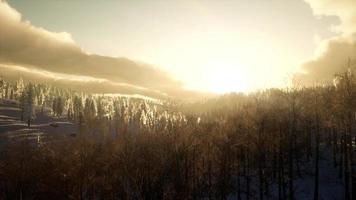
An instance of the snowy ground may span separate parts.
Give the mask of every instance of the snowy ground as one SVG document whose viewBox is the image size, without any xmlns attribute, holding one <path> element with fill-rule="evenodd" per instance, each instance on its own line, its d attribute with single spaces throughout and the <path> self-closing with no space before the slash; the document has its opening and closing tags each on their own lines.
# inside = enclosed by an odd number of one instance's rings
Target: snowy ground
<svg viewBox="0 0 356 200">
<path fill-rule="evenodd" d="M 74 124 L 69 122 L 64 119 L 55 118 L 50 115 L 48 110 L 45 110 L 43 114 L 41 114 L 40 109 L 36 109 L 36 117 L 29 128 L 26 123 L 20 121 L 21 112 L 17 105 L 17 101 L 4 100 L 0 100 L 0 143 L 13 142 L 24 139 L 29 140 L 35 142 L 47 142 L 54 139 L 58 141 L 62 139 L 64 140 L 71 137 L 70 135 L 76 134 L 77 128 Z M 58 124 L 58 127 L 54 127 L 49 124 L 54 123 Z"/>
<path fill-rule="evenodd" d="M 319 167 L 320 173 L 319 182 L 320 186 L 319 191 L 319 199 L 324 200 L 344 200 L 344 187 L 343 180 L 338 178 L 338 168 L 334 168 L 333 163 L 331 157 L 326 155 L 332 155 L 330 151 L 325 147 L 321 149 L 322 156 L 320 162 L 320 169 Z M 312 173 L 310 174 L 305 174 L 300 178 L 295 181 L 295 191 L 297 199 L 304 200 L 311 199 L 314 194 L 314 177 Z M 307 171 L 313 172 L 314 166 L 311 162 L 307 169 Z"/>
<path fill-rule="evenodd" d="M 344 200 L 344 187 L 343 180 L 338 178 L 338 168 L 334 168 L 332 158 L 328 155 L 332 155 L 328 147 L 323 145 L 320 150 L 321 150 L 320 155 L 321 153 L 319 172 L 320 173 L 319 180 L 319 200 Z M 296 178 L 294 182 L 294 191 L 296 200 L 313 200 L 314 194 L 314 162 L 312 161 L 301 168 L 301 176 Z M 278 199 L 278 188 L 277 184 L 272 183 L 270 187 L 270 196 L 264 196 L 264 199 L 271 200 Z M 252 183 L 251 190 L 252 199 L 258 199 L 258 186 L 256 177 L 251 178 Z M 228 199 L 234 200 L 237 199 L 236 194 L 231 194 Z M 242 194 L 241 196 L 243 200 L 247 199 L 246 198 L 246 194 Z M 243 187 L 242 190 L 246 190 Z"/>
</svg>

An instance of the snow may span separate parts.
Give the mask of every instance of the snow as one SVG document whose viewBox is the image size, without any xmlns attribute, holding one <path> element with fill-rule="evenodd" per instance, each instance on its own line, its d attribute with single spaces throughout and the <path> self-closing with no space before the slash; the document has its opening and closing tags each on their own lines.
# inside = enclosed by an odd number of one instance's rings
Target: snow
<svg viewBox="0 0 356 200">
<path fill-rule="evenodd" d="M 42 115 L 40 112 L 40 108 L 36 108 L 36 117 L 33 121 L 30 127 L 27 126 L 27 123 L 20 121 L 21 111 L 17 106 L 18 105 L 16 101 L 4 100 L 0 100 L 0 133 L 1 143 L 11 141 L 15 141 L 25 139 L 30 140 L 36 142 L 40 141 L 44 141 L 55 138 L 57 139 L 60 138 L 67 137 L 71 134 L 76 133 L 77 128 L 75 124 L 67 121 L 63 118 L 58 118 L 50 116 L 48 109 Z M 53 127 L 49 125 L 54 122 L 58 124 L 58 127 Z"/>
<path fill-rule="evenodd" d="M 321 150 L 322 157 L 319 164 L 319 174 L 320 172 L 319 181 L 319 199 L 326 200 L 344 200 L 344 189 L 343 180 L 338 178 L 338 169 L 333 166 L 332 158 L 328 155 L 332 155 L 328 147 L 324 146 Z M 314 177 L 312 173 L 305 174 L 300 178 L 295 181 L 295 189 L 296 199 L 304 200 L 308 200 L 313 198 L 314 192 Z M 307 168 L 307 172 L 313 172 L 314 166 L 312 162 Z"/>
</svg>

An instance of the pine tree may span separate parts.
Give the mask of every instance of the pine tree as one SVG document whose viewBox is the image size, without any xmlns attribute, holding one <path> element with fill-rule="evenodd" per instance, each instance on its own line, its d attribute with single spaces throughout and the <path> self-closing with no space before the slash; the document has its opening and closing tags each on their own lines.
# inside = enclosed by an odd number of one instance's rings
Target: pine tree
<svg viewBox="0 0 356 200">
<path fill-rule="evenodd" d="M 10 87 L 10 95 L 9 97 L 12 101 L 14 98 L 14 91 L 13 87 Z"/>
<path fill-rule="evenodd" d="M 83 105 L 81 97 L 77 96 L 74 97 L 73 107 L 73 111 L 74 119 L 81 124 L 82 123 L 83 111 Z"/>
<path fill-rule="evenodd" d="M 4 97 L 3 96 L 3 88 L 5 83 L 2 77 L 0 75 L 0 98 Z"/>
<path fill-rule="evenodd" d="M 94 102 L 93 98 L 89 97 L 87 99 L 86 97 L 84 111 L 84 116 L 85 118 L 89 123 L 92 122 L 96 114 L 96 109 L 95 100 Z"/>
<path fill-rule="evenodd" d="M 24 87 L 25 89 L 24 83 L 22 78 L 21 78 L 16 82 L 15 91 L 16 89 L 15 94 L 15 98 L 20 98 L 23 92 L 24 92 Z"/>
<path fill-rule="evenodd" d="M 24 120 L 25 106 L 26 94 L 25 92 L 22 92 L 19 97 L 19 106 L 21 111 L 21 115 L 20 117 L 21 121 L 25 121 Z"/>
<path fill-rule="evenodd" d="M 59 96 L 60 97 L 57 97 L 56 112 L 56 113 L 58 117 L 62 116 L 64 109 L 64 102 L 63 98 Z"/>
<path fill-rule="evenodd" d="M 57 116 L 57 100 L 59 99 L 55 98 L 54 98 L 52 102 L 52 111 L 54 116 Z"/>
<path fill-rule="evenodd" d="M 42 88 L 39 92 L 38 103 L 39 106 L 41 106 L 41 114 L 43 114 L 45 106 L 45 99 L 46 101 L 45 95 L 43 90 Z"/>
<path fill-rule="evenodd" d="M 27 87 L 24 105 L 24 116 L 27 121 L 28 127 L 30 127 L 31 123 L 31 122 L 35 117 L 35 113 L 34 96 L 34 89 L 32 84 L 30 83 Z"/>
<path fill-rule="evenodd" d="M 8 93 L 9 87 L 9 83 L 7 83 L 5 84 L 4 93 L 4 98 L 7 99 L 8 99 Z"/>
<path fill-rule="evenodd" d="M 73 119 L 74 115 L 74 111 L 72 98 L 68 98 L 65 103 L 65 108 L 63 109 L 67 111 L 67 118 L 71 120 Z"/>
</svg>

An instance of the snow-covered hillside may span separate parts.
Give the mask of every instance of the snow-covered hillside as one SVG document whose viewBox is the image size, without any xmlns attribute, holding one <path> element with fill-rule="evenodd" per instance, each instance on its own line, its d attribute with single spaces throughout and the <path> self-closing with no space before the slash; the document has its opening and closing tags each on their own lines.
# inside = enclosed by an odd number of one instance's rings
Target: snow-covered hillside
<svg viewBox="0 0 356 200">
<path fill-rule="evenodd" d="M 46 142 L 54 138 L 57 140 L 62 139 L 70 138 L 76 134 L 77 128 L 73 123 L 66 121 L 66 119 L 53 117 L 50 115 L 48 110 L 44 110 L 42 114 L 40 109 L 36 107 L 36 116 L 32 123 L 30 127 L 24 122 L 20 121 L 21 112 L 18 106 L 18 102 L 10 100 L 0 100 L 0 133 L 1 143 L 12 141 L 16 141 L 25 139 L 30 140 L 34 142 Z"/>
</svg>

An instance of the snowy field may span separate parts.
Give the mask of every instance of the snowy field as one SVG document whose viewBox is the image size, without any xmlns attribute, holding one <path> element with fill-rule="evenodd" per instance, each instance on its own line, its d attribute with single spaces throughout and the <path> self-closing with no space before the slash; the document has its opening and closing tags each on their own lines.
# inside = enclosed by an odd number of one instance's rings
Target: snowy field
<svg viewBox="0 0 356 200">
<path fill-rule="evenodd" d="M 36 107 L 36 117 L 28 128 L 27 123 L 20 121 L 21 111 L 17 105 L 17 101 L 4 100 L 0 100 L 0 143 L 13 142 L 25 139 L 35 143 L 39 143 L 51 141 L 59 141 L 68 139 L 76 134 L 77 129 L 74 124 L 65 120 L 66 119 L 52 117 L 47 109 L 42 114 L 40 109 Z"/>
</svg>

